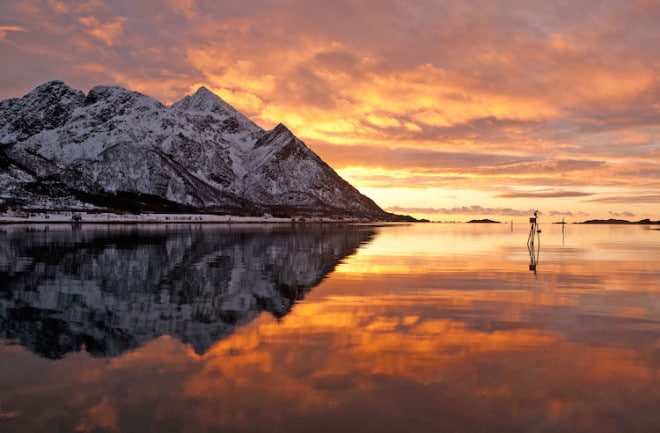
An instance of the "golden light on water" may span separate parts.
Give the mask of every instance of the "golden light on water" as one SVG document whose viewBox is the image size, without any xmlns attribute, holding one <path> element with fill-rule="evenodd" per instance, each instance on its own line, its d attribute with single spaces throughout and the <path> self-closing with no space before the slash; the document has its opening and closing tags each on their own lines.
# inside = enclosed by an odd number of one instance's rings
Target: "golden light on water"
<svg viewBox="0 0 660 433">
<path fill-rule="evenodd" d="M 554 429 L 584 432 L 634 427 L 645 433 L 654 431 L 660 378 L 657 363 L 658 338 L 657 231 L 635 226 L 543 225 L 535 269 L 530 269 L 526 224 L 294 225 L 287 227 L 148 228 L 147 244 L 126 242 L 126 236 L 141 232 L 126 229 L 76 232 L 60 228 L 41 232 L 10 231 L 16 244 L 50 239 L 68 246 L 72 236 L 89 236 L 89 243 L 66 249 L 91 270 L 111 257 L 122 256 L 116 266 L 133 266 L 138 263 L 165 263 L 164 257 L 183 258 L 189 273 L 176 284 L 146 273 L 145 288 L 121 292 L 123 273 L 112 266 L 94 277 L 52 287 L 48 276 L 60 272 L 70 276 L 68 255 L 59 263 L 50 254 L 30 254 L 37 267 L 13 274 L 1 317 L 6 330 L 18 329 L 17 338 L 0 346 L 2 401 L 0 426 L 28 426 L 31 431 L 50 431 L 54 422 L 77 431 L 132 431 L 146 421 L 162 430 L 181 430 L 307 431 L 336 432 L 358 424 L 370 430 L 387 431 L 400 422 L 403 430 L 436 431 L 438 425 L 473 431 Z M 209 266 L 208 257 L 222 257 L 230 264 L 229 251 L 241 258 L 229 267 Z M 24 276 L 44 283 L 33 289 L 23 287 Z M 30 314 L 18 314 L 23 304 L 30 301 Z M 113 234 L 124 240 L 122 250 L 112 242 Z M 294 273 L 313 285 L 298 284 Z M 144 308 L 145 315 L 123 311 Z M 37 308 L 42 295 L 46 311 Z M 108 329 L 105 339 L 93 338 Z M 240 278 L 256 273 L 261 279 Z M 184 267 L 173 265 L 177 276 Z"/>
</svg>

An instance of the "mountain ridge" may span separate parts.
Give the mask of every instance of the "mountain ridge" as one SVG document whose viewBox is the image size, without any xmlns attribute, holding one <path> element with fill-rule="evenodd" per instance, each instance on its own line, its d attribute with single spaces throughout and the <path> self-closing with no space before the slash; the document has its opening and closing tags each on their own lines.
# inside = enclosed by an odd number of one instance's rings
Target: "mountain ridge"
<svg viewBox="0 0 660 433">
<path fill-rule="evenodd" d="M 0 209 L 17 208 L 41 210 L 100 210 L 219 213 L 233 215 L 253 215 L 274 214 L 307 217 L 315 216 L 390 221 L 409 221 L 413 218 L 386 212 L 342 178 L 299 139 L 282 122 L 270 130 L 264 130 L 221 98 L 204 87 L 168 106 L 147 95 L 117 86 L 95 86 L 87 94 L 69 87 L 61 80 L 53 80 L 37 87 L 23 97 L 0 101 L 0 188 Z"/>
</svg>

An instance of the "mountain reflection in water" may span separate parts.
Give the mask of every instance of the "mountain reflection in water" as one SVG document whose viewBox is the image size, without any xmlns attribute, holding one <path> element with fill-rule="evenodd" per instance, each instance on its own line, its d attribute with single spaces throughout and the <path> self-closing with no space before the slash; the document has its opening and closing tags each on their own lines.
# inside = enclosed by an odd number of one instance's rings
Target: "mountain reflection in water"
<svg viewBox="0 0 660 433">
<path fill-rule="evenodd" d="M 373 229 L 341 225 L 287 226 L 235 226 L 163 228 L 159 227 L 84 227 L 74 231 L 68 226 L 46 229 L 38 226 L 5 231 L 0 240 L 0 338 L 14 340 L 43 357 L 55 359 L 82 349 L 96 356 L 116 356 L 163 335 L 170 335 L 192 346 L 198 354 L 204 353 L 217 341 L 266 311 L 281 318 L 345 258 L 374 235 Z"/>
</svg>

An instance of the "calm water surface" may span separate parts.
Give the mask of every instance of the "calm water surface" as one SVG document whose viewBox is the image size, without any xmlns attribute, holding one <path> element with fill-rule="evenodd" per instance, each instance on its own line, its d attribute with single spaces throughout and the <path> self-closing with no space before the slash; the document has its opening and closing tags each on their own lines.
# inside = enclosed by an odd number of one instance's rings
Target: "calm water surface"
<svg viewBox="0 0 660 433">
<path fill-rule="evenodd" d="M 62 226 L 0 227 L 0 432 L 659 432 L 660 409 L 660 231 L 638 226 L 543 226 L 536 270 L 530 270 L 526 225 L 429 224 L 401 226 L 150 226 L 146 227 Z"/>
</svg>

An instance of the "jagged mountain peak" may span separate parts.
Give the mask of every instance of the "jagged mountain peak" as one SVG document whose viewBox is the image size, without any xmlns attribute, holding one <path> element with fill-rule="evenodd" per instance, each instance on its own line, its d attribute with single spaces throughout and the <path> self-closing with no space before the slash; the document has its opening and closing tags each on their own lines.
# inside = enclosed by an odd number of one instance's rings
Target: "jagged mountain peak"
<svg viewBox="0 0 660 433">
<path fill-rule="evenodd" d="M 60 80 L 52 80 L 39 86 L 18 100 L 24 102 L 24 106 L 31 106 L 28 108 L 40 108 L 45 105 L 62 104 L 67 105 L 74 104 L 79 105 L 84 97 L 84 93 L 78 90 L 73 89 Z"/>
<path fill-rule="evenodd" d="M 173 109 L 195 113 L 209 113 L 220 117 L 223 119 L 235 119 L 242 127 L 254 132 L 262 130 L 248 118 L 227 102 L 204 86 L 202 86 L 192 95 L 188 95 L 171 105 Z"/>
<path fill-rule="evenodd" d="M 255 148 L 267 147 L 275 151 L 280 151 L 286 147 L 306 147 L 303 142 L 298 139 L 289 128 L 282 123 L 278 123 L 273 129 L 266 131 L 255 145 Z"/>
<path fill-rule="evenodd" d="M 240 113 L 235 108 L 225 101 L 219 96 L 202 85 L 193 95 L 188 95 L 172 105 L 173 108 L 185 111 L 214 112 L 220 114 L 235 115 Z"/>
<path fill-rule="evenodd" d="M 44 83 L 38 86 L 28 94 L 35 93 L 39 94 L 46 93 L 50 93 L 68 91 L 79 92 L 72 88 L 67 85 L 64 81 L 55 79 L 57 80 L 52 80 Z"/>
<path fill-rule="evenodd" d="M 16 98 L 4 101 L 0 105 L 0 141 L 7 142 L 24 139 L 45 130 L 55 129 L 65 124 L 70 117 L 73 111 L 83 103 L 85 96 L 83 92 L 73 89 L 60 80 L 52 80 L 37 87 L 21 98 Z"/>
<path fill-rule="evenodd" d="M 202 86 L 192 95 L 188 95 L 179 101 L 175 102 L 171 107 L 184 111 L 211 111 L 216 110 L 219 108 L 223 108 L 227 111 L 235 112 L 233 111 L 237 111 L 217 95 L 210 91 L 207 87 Z"/>
<path fill-rule="evenodd" d="M 276 134 L 278 135 L 283 134 L 294 135 L 291 131 L 286 125 L 282 123 L 278 123 L 272 131 Z"/>
<path fill-rule="evenodd" d="M 204 97 L 208 97 L 216 99 L 223 99 L 211 91 L 205 86 L 200 86 L 193 96 Z"/>
<path fill-rule="evenodd" d="M 120 106 L 125 107 L 129 106 L 139 108 L 143 111 L 147 109 L 159 109 L 164 108 L 163 104 L 151 97 L 138 92 L 128 90 L 122 87 L 114 85 L 100 85 L 92 88 L 85 97 L 85 105 L 90 105 L 100 102 L 112 105 L 116 107 Z"/>
</svg>

